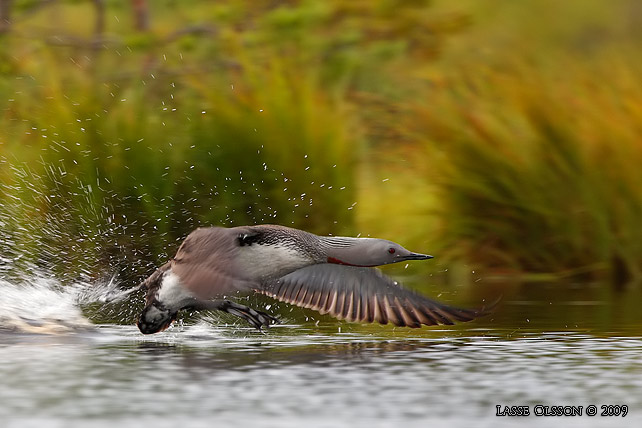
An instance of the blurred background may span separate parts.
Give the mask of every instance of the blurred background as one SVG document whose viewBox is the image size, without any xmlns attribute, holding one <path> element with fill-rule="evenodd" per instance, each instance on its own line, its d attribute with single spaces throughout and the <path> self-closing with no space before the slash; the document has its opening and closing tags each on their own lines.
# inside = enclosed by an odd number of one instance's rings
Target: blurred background
<svg viewBox="0 0 642 428">
<path fill-rule="evenodd" d="M 642 85 L 642 4 L 635 0 L 508 1 L 372 0 L 339 1 L 59 0 L 0 0 L 0 276 L 13 282 L 43 274 L 64 283 L 115 278 L 124 286 L 132 286 L 173 254 L 181 240 L 196 226 L 277 223 L 324 234 L 383 237 L 438 256 L 430 266 L 392 267 L 392 274 L 421 276 L 419 287 L 463 287 L 457 294 L 475 294 L 482 284 L 493 283 L 493 293 L 521 293 L 526 300 L 590 302 L 580 305 L 579 319 L 600 319 L 602 324 L 641 323 L 637 310 L 642 274 Z M 558 317 L 579 318 L 562 305 Z"/>
<path fill-rule="evenodd" d="M 425 427 L 431 425 L 513 427 L 515 419 L 495 417 L 496 405 L 597 405 L 618 405 L 617 426 L 642 426 L 642 144 L 642 3 L 638 0 L 323 0 L 0 0 L 0 380 L 0 419 L 5 427 L 100 427 L 152 425 L 156 427 L 230 425 L 274 426 Z M 475 308 L 503 296 L 493 314 L 469 323 L 413 329 L 346 323 L 264 297 L 250 296 L 244 303 L 277 316 L 284 322 L 262 334 L 233 317 L 216 313 L 185 314 L 164 333 L 144 337 L 134 325 L 143 304 L 143 292 L 109 304 L 105 297 L 133 287 L 174 254 L 182 239 L 197 226 L 230 226 L 271 222 L 324 234 L 387 238 L 415 251 L 436 255 L 434 260 L 384 267 L 387 274 L 409 287 L 445 303 Z M 604 417 L 571 419 L 583 426 L 604 426 Z M 530 413 L 519 425 L 539 427 L 542 421 Z"/>
</svg>

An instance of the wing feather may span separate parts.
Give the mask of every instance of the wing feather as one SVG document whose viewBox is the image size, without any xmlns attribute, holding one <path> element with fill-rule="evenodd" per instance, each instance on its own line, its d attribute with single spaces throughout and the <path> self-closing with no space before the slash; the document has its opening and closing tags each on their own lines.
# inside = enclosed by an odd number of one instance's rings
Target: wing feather
<svg viewBox="0 0 642 428">
<path fill-rule="evenodd" d="M 456 321 L 468 321 L 488 314 L 492 308 L 470 309 L 463 309 L 443 304 L 402 287 L 376 269 L 329 264 L 317 264 L 294 271 L 278 279 L 265 282 L 256 290 L 280 300 L 316 310 L 323 314 L 327 313 L 337 318 L 360 322 L 378 322 L 384 324 L 390 322 L 398 326 L 419 327 L 423 325 L 452 324 Z"/>
</svg>

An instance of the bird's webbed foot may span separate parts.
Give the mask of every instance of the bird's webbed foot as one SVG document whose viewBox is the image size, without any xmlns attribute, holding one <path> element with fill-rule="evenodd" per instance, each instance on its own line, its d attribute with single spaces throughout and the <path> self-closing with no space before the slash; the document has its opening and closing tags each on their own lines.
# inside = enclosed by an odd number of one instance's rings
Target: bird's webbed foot
<svg viewBox="0 0 642 428">
<path fill-rule="evenodd" d="M 199 310 L 206 309 L 214 309 L 223 311 L 239 317 L 247 321 L 261 332 L 263 327 L 268 327 L 273 324 L 279 324 L 280 320 L 264 312 L 253 309 L 247 306 L 243 305 L 227 300 L 215 300 L 213 301 L 200 301 L 195 304 L 190 306 L 190 308 Z"/>
<path fill-rule="evenodd" d="M 218 309 L 244 319 L 247 321 L 260 331 L 262 330 L 262 327 L 268 327 L 272 324 L 279 324 L 280 322 L 278 319 L 264 312 L 256 310 L 244 305 L 238 304 L 234 302 L 225 300 Z"/>
</svg>

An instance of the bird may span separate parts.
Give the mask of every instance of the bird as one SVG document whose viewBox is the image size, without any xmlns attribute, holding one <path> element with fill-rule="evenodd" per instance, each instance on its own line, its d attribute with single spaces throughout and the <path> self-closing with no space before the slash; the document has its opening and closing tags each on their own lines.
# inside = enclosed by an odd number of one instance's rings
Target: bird
<svg viewBox="0 0 642 428">
<path fill-rule="evenodd" d="M 290 227 L 268 224 L 232 227 L 200 227 L 191 232 L 180 245 L 174 257 L 157 269 L 135 288 L 146 290 L 146 302 L 136 325 L 143 334 L 153 334 L 167 329 L 181 310 L 219 310 L 241 317 L 259 330 L 280 322 L 276 317 L 233 301 L 229 297 L 246 292 L 254 292 L 351 322 L 391 324 L 416 328 L 426 325 L 452 324 L 456 321 L 466 322 L 488 314 L 491 308 L 463 309 L 440 303 L 403 287 L 375 267 L 394 263 L 430 259 L 434 256 L 410 251 L 392 241 L 374 238 L 322 236 Z"/>
</svg>

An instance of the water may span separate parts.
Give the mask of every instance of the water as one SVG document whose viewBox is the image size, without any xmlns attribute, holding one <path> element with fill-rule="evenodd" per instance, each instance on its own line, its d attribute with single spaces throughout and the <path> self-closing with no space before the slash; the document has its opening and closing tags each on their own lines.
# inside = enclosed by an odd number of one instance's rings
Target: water
<svg viewBox="0 0 642 428">
<path fill-rule="evenodd" d="M 599 426 L 639 426 L 642 421 L 642 345 L 639 316 L 613 330 L 598 315 L 613 305 L 579 299 L 554 305 L 570 315 L 579 309 L 578 324 L 570 325 L 536 299 L 522 300 L 519 295 L 510 297 L 493 317 L 458 326 L 416 330 L 378 326 L 361 326 L 320 319 L 317 324 L 295 309 L 286 324 L 272 328 L 265 334 L 216 316 L 202 316 L 154 336 L 142 336 L 134 325 L 90 324 L 71 302 L 97 301 L 114 286 L 95 287 L 90 294 L 86 285 L 57 288 L 55 282 L 37 281 L 24 285 L 0 284 L 1 297 L 2 314 L 23 311 L 22 317 L 31 320 L 27 329 L 15 322 L 16 314 L 4 317 L 0 324 L 0 418 L 3 427 L 110 427 L 226 426 L 324 427 L 453 426 Z M 627 405 L 629 410 L 625 418 L 596 416 L 558 417 L 534 416 L 535 405 L 558 405 Z M 529 405 L 531 417 L 496 417 L 496 405 Z M 39 312 L 48 322 L 35 323 Z M 64 328 L 50 328 L 57 323 Z"/>
</svg>

